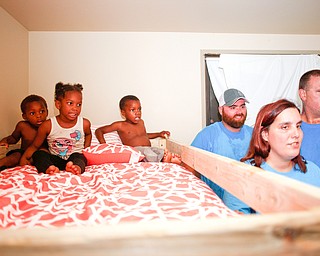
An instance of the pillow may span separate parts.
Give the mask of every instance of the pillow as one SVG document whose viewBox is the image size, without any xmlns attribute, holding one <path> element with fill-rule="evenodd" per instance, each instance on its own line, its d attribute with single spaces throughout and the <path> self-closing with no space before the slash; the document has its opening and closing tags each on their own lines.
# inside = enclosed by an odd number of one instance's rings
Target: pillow
<svg viewBox="0 0 320 256">
<path fill-rule="evenodd" d="M 121 144 L 116 144 L 114 143 L 110 144 L 104 143 L 106 144 L 100 144 L 88 147 L 83 150 L 83 153 L 87 160 L 87 165 L 95 165 L 107 163 L 137 163 L 144 159 L 144 155 L 140 152 L 132 147 Z"/>
<path fill-rule="evenodd" d="M 104 134 L 104 136 L 106 143 L 111 143 L 122 144 L 122 142 L 117 132 L 115 131 L 113 132 L 112 132 Z M 91 146 L 100 144 L 99 143 L 99 142 L 95 135 L 95 130 L 100 127 L 105 125 L 91 125 L 92 138 L 91 142 Z"/>
</svg>

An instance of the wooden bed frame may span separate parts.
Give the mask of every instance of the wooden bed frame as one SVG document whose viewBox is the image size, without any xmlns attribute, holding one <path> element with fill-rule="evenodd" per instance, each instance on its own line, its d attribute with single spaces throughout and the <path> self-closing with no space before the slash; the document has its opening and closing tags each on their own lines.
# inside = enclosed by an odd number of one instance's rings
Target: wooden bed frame
<svg viewBox="0 0 320 256">
<path fill-rule="evenodd" d="M 217 255 L 320 255 L 320 189 L 294 180 L 279 176 L 245 164 L 189 146 L 179 144 L 171 140 L 166 140 L 166 147 L 171 151 L 181 155 L 184 164 L 209 178 L 235 195 L 261 213 L 257 215 L 245 215 L 238 217 L 222 219 L 215 218 L 190 222 L 180 222 L 176 221 L 164 222 L 126 223 L 115 225 L 103 225 L 80 228 L 35 228 L 14 230 L 10 229 L 0 231 L 0 256 L 15 255 L 31 256 L 56 255 L 88 255 L 92 256 L 103 255 Z"/>
</svg>

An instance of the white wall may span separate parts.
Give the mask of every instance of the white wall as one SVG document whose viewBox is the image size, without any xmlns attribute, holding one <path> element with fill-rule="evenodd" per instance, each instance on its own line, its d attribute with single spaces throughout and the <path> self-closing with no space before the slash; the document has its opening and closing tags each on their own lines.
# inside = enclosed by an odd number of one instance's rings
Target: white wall
<svg viewBox="0 0 320 256">
<path fill-rule="evenodd" d="M 49 104 L 49 116 L 54 114 L 53 100 L 54 86 L 58 81 L 74 83 L 78 82 L 83 84 L 84 88 L 83 116 L 89 118 L 93 124 L 110 123 L 121 118 L 118 109 L 118 102 L 121 97 L 127 94 L 134 94 L 140 98 L 143 110 L 143 118 L 150 132 L 166 129 L 171 131 L 172 138 L 183 143 L 189 144 L 197 133 L 203 126 L 203 107 L 201 53 L 205 51 L 254 51 L 281 51 L 320 51 L 320 36 L 260 35 L 188 33 L 168 33 L 66 32 L 29 32 L 30 66 L 29 93 L 37 93 L 44 96 Z"/>
<path fill-rule="evenodd" d="M 20 104 L 22 100 L 28 93 L 28 31 L 24 28 L 6 12 L 0 7 L 0 83 L 1 87 L 0 100 L 0 118 L 1 122 L 0 139 L 12 133 L 13 130 L 17 122 L 22 119 L 21 115 Z"/>
</svg>

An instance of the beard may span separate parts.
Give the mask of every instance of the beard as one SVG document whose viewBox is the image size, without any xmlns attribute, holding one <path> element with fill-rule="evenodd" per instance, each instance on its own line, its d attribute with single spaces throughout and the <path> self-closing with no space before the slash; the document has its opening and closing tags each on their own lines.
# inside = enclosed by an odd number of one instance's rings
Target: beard
<svg viewBox="0 0 320 256">
<path fill-rule="evenodd" d="M 234 128 L 240 128 L 244 125 L 247 115 L 247 113 L 243 114 L 237 114 L 233 116 L 231 116 L 225 113 L 224 109 L 222 109 L 222 121 L 223 121 L 231 127 Z M 240 116 L 243 118 L 235 120 L 234 117 L 238 117 L 236 116 Z"/>
</svg>

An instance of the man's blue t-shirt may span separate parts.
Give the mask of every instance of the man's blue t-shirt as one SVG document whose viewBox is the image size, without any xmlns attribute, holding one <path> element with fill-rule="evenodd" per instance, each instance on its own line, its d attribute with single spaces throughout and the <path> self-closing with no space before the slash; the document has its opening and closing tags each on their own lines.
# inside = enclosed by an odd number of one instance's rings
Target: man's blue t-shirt
<svg viewBox="0 0 320 256">
<path fill-rule="evenodd" d="M 239 132 L 231 132 L 224 126 L 222 122 L 217 122 L 206 127 L 201 131 L 197 135 L 193 141 L 191 145 L 198 148 L 221 155 L 235 160 L 239 160 L 244 157 L 247 152 L 250 143 L 252 132 L 252 127 L 244 125 Z M 224 190 L 219 186 L 204 176 L 201 176 L 201 179 L 208 184 L 215 193 L 223 200 L 223 196 Z"/>
<path fill-rule="evenodd" d="M 302 121 L 301 128 L 304 134 L 301 147 L 301 155 L 306 159 L 313 162 L 319 167 L 320 167 L 320 124 L 310 124 L 303 122 Z"/>
</svg>

